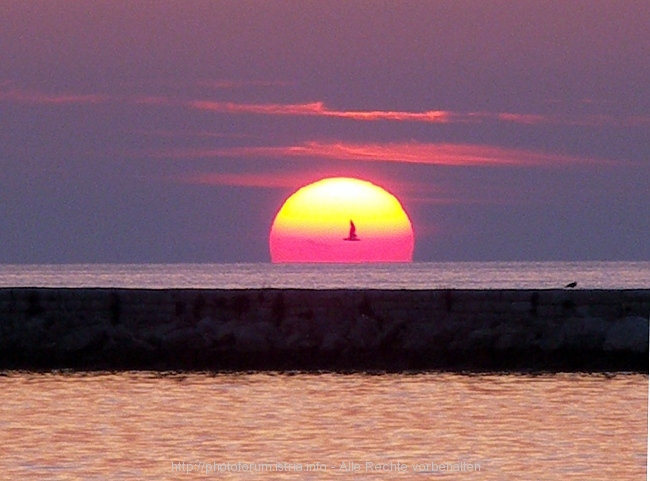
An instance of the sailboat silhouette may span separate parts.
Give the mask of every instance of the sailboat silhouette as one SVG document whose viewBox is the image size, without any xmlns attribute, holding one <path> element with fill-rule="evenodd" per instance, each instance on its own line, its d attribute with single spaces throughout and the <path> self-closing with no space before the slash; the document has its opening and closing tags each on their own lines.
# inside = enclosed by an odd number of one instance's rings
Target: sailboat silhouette
<svg viewBox="0 0 650 481">
<path fill-rule="evenodd" d="M 360 241 L 360 240 L 356 234 L 356 228 L 354 223 L 351 219 L 350 222 L 350 228 L 348 237 L 343 239 L 345 241 Z"/>
</svg>

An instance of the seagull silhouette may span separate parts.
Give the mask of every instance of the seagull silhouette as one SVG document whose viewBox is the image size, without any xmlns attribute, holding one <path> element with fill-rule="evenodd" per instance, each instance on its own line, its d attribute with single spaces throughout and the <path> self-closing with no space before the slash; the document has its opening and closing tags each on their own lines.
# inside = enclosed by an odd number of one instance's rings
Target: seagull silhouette
<svg viewBox="0 0 650 481">
<path fill-rule="evenodd" d="M 360 240 L 356 234 L 356 229 L 355 225 L 351 219 L 350 222 L 350 228 L 348 237 L 343 239 L 345 241 L 358 241 Z"/>
<path fill-rule="evenodd" d="M 573 281 L 575 282 L 572 282 L 564 286 L 566 288 L 575 288 L 577 286 L 577 282 Z"/>
</svg>

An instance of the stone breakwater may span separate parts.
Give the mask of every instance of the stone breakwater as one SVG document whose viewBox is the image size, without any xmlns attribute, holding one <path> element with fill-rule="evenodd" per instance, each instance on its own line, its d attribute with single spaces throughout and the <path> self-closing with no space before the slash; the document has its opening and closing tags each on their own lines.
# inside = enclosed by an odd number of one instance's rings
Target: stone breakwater
<svg viewBox="0 0 650 481">
<path fill-rule="evenodd" d="M 71 369 L 240 370 L 422 370 L 627 371 L 648 372 L 650 290 L 328 290 L 258 289 L 244 290 L 190 289 L 147 290 L 118 289 L 0 288 L 0 369 Z"/>
</svg>

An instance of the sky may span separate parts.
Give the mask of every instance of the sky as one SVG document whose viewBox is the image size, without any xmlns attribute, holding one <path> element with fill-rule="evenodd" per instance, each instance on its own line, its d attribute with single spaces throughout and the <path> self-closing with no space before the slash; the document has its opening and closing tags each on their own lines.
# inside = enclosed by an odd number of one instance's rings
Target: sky
<svg viewBox="0 0 650 481">
<path fill-rule="evenodd" d="M 354 176 L 384 187 L 401 201 L 415 232 L 414 261 L 511 261 L 650 260 L 650 4 L 647 0 L 375 1 L 191 1 L 52 0 L 46 1 L 0 0 L 0 263 L 109 263 L 270 262 L 269 231 L 274 217 L 286 199 L 300 187 L 328 176 Z"/>
</svg>

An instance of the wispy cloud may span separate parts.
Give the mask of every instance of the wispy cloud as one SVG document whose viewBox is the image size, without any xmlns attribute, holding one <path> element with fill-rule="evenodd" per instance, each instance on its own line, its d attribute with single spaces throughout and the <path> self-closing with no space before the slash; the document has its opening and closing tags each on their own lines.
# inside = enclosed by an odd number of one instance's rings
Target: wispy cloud
<svg viewBox="0 0 650 481">
<path fill-rule="evenodd" d="M 201 172 L 175 176 L 173 180 L 184 183 L 203 185 L 217 185 L 266 188 L 294 188 L 307 183 L 313 179 L 313 174 L 308 176 L 304 174 L 268 173 L 255 173 L 251 172 L 243 173 L 233 173 Z"/>
<path fill-rule="evenodd" d="M 400 121 L 411 121 L 435 123 L 448 123 L 455 114 L 450 112 L 435 110 L 423 112 L 390 111 L 380 110 L 367 111 L 345 110 L 336 110 L 330 109 L 322 102 L 316 102 L 296 104 L 250 104 L 226 102 L 200 101 L 188 102 L 188 105 L 197 109 L 226 113 L 255 114 L 286 116 L 314 116 L 342 118 L 365 121 L 385 120 Z"/>
<path fill-rule="evenodd" d="M 173 97 L 161 95 L 150 95 L 108 94 L 64 92 L 51 93 L 38 90 L 14 87 L 8 88 L 10 84 L 0 84 L 0 101 L 26 104 L 49 105 L 92 104 L 99 104 L 111 102 L 147 106 L 145 105 L 176 107 L 187 107 L 186 102 Z"/>
<path fill-rule="evenodd" d="M 138 105 L 142 105 L 178 107 L 183 106 L 183 102 L 180 101 L 171 97 L 164 96 L 146 95 L 141 95 L 139 96 L 132 96 L 128 97 L 118 96 L 112 98 L 115 100 L 119 100 L 124 102 Z"/>
<path fill-rule="evenodd" d="M 321 117 L 365 122 L 376 121 L 408 122 L 438 124 L 450 124 L 455 123 L 476 124 L 493 122 L 526 125 L 564 125 L 594 127 L 616 126 L 620 127 L 650 126 L 650 115 L 619 116 L 608 114 L 589 114 L 577 115 L 474 111 L 476 112 L 462 112 L 446 110 L 428 110 L 419 112 L 398 110 L 351 110 L 330 108 L 321 101 L 301 103 L 250 103 L 204 100 L 188 100 L 177 96 L 130 94 L 117 95 L 67 92 L 51 93 L 16 87 L 12 81 L 2 81 L 0 85 L 0 101 L 34 104 L 53 105 L 82 104 L 97 104 L 111 101 L 144 106 L 164 106 L 172 108 L 184 108 L 236 115 L 250 114 L 257 115 L 297 117 Z M 194 85 L 225 89 L 249 86 L 268 86 L 291 85 L 287 82 L 273 81 L 200 81 Z"/>
<path fill-rule="evenodd" d="M 338 142 L 308 142 L 300 144 L 283 146 L 255 147 L 239 147 L 216 149 L 174 150 L 156 153 L 155 157 L 172 158 L 194 158 L 227 157 L 237 158 L 282 157 L 352 161 L 415 163 L 418 164 L 460 166 L 552 166 L 581 163 L 607 163 L 603 161 L 586 158 L 486 145 L 419 143 L 360 143 Z"/>
<path fill-rule="evenodd" d="M 457 112 L 445 110 L 431 110 L 419 112 L 394 110 L 340 110 L 328 108 L 323 102 L 314 102 L 291 104 L 270 103 L 262 104 L 209 101 L 205 100 L 193 100 L 185 104 L 195 109 L 212 111 L 220 113 L 269 115 L 278 116 L 301 116 L 324 117 L 347 119 L 357 121 L 389 121 L 445 124 L 452 123 L 471 123 L 500 122 L 527 125 L 544 125 L 617 126 L 650 125 L 650 116 L 640 116 L 618 117 L 606 114 L 581 116 L 549 115 L 507 112 Z"/>
<path fill-rule="evenodd" d="M 176 183 L 212 186 L 223 186 L 253 188 L 279 189 L 293 191 L 301 187 L 326 177 L 345 175 L 355 176 L 355 174 L 324 172 L 316 175 L 311 171 L 276 172 L 270 171 L 262 172 L 227 173 L 219 172 L 198 172 L 173 176 L 167 179 Z M 457 204 L 472 205 L 496 203 L 504 203 L 503 196 L 496 198 L 490 197 L 487 192 L 477 197 L 477 193 L 459 193 L 450 188 L 435 184 L 393 179 L 389 181 L 379 179 L 375 181 L 397 195 L 402 201 L 412 205 L 418 204 L 435 205 L 446 205 Z"/>
<path fill-rule="evenodd" d="M 232 89 L 252 87 L 287 87 L 295 85 L 295 82 L 276 80 L 251 80 L 247 81 L 237 80 L 203 80 L 194 83 L 199 86 L 217 89 Z"/>
<path fill-rule="evenodd" d="M 241 133 L 223 132 L 197 131 L 182 131 L 158 129 L 149 130 L 145 129 L 138 129 L 131 131 L 136 134 L 146 136 L 166 138 L 212 138 L 221 139 L 225 138 L 232 139 L 247 139 L 254 138 L 253 135 Z"/>
<path fill-rule="evenodd" d="M 548 123 L 554 123 L 551 117 L 541 115 L 513 113 L 489 113 L 486 112 L 482 113 L 469 114 L 474 115 L 478 118 L 487 119 L 494 119 L 507 122 L 530 125 L 536 125 Z"/>
<path fill-rule="evenodd" d="M 96 104 L 104 102 L 108 100 L 109 96 L 97 94 L 57 93 L 53 94 L 37 91 L 15 88 L 11 88 L 6 90 L 0 90 L 0 101 L 10 101 L 22 103 L 37 104 L 50 104 L 54 105 L 69 104 Z"/>
<path fill-rule="evenodd" d="M 138 90 L 146 88 L 171 88 L 178 92 L 198 87 L 206 89 L 221 90 L 252 89 L 283 88 L 297 85 L 296 82 L 284 80 L 246 80 L 224 79 L 180 80 L 166 80 L 161 78 L 145 82 L 139 81 L 131 81 L 122 83 L 122 85 Z"/>
</svg>

